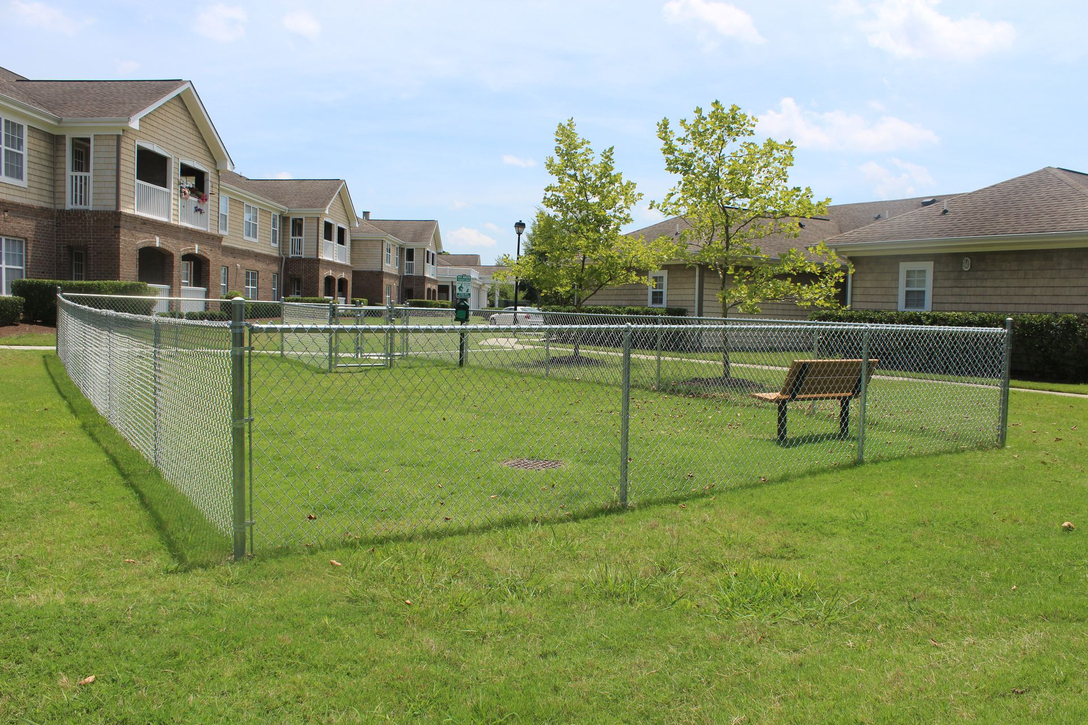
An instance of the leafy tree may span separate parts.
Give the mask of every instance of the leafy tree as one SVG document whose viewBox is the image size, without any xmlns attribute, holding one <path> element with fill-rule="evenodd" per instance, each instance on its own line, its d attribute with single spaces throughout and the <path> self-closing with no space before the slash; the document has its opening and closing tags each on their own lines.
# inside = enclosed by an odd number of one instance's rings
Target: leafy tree
<svg viewBox="0 0 1088 725">
<path fill-rule="evenodd" d="M 721 315 L 727 318 L 732 309 L 755 315 L 765 301 L 790 300 L 801 306 L 837 307 L 836 291 L 847 273 L 836 254 L 822 242 L 806 249 L 791 249 L 775 258 L 761 250 L 759 241 L 773 235 L 797 237 L 803 219 L 825 214 L 830 199 L 814 201 L 811 189 L 788 185 L 788 176 L 794 160 L 793 141 L 779 142 L 769 138 L 761 144 L 753 140 L 757 119 L 742 112 L 735 104 L 727 109 L 717 100 L 706 113 L 698 106 L 692 119 L 681 119 L 676 132 L 667 117 L 657 124 L 667 171 L 680 177 L 661 202 L 650 203 L 665 215 L 682 217 L 691 225 L 680 234 L 684 257 L 689 265 L 703 265 L 718 274 Z M 723 375 L 729 378 L 729 356 L 727 343 L 723 355 Z"/>
<path fill-rule="evenodd" d="M 537 211 L 520 261 L 505 254 L 501 262 L 507 269 L 501 273 L 503 279 L 518 278 L 534 286 L 548 300 L 569 300 L 578 310 L 599 291 L 607 287 L 646 281 L 648 272 L 659 267 L 676 253 L 675 244 L 666 238 L 648 240 L 623 234 L 620 229 L 633 221 L 631 210 L 642 197 L 633 181 L 625 181 L 614 165 L 614 147 L 609 147 L 597 157 L 587 140 L 578 135 L 574 119 L 558 125 L 555 135 L 555 154 L 546 158 L 545 167 L 554 180 L 545 187 L 542 205 Z"/>
</svg>

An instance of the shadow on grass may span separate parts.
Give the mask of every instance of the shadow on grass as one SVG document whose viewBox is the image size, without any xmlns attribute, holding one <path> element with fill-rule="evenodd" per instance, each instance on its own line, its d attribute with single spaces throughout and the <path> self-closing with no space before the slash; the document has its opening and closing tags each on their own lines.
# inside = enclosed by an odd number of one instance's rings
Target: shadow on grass
<svg viewBox="0 0 1088 725">
<path fill-rule="evenodd" d="M 51 354 L 43 356 L 43 364 L 56 389 L 90 438 L 95 441 L 150 514 L 156 528 L 174 559 L 183 569 L 210 566 L 225 562 L 231 549 L 231 541 L 213 527 L 196 507 L 168 481 L 102 417 L 71 380 L 59 357 Z"/>
</svg>

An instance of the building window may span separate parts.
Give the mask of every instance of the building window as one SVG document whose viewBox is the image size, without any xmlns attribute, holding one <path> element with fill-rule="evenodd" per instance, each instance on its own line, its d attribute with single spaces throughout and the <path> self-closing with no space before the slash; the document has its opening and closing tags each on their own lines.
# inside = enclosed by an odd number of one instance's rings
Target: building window
<svg viewBox="0 0 1088 725">
<path fill-rule="evenodd" d="M 26 247 L 26 240 L 0 237 L 0 289 L 4 295 L 11 295 L 11 284 L 15 280 L 24 278 L 26 265 L 25 261 Z"/>
<path fill-rule="evenodd" d="M 258 237 L 258 208 L 248 204 L 244 204 L 244 238 L 248 240 L 256 241 Z"/>
<path fill-rule="evenodd" d="M 0 152 L 2 152 L 2 170 L 0 176 L 3 180 L 26 185 L 25 125 L 3 118 L 3 132 L 0 141 Z"/>
<path fill-rule="evenodd" d="M 271 244 L 274 248 L 279 246 L 279 238 L 280 218 L 277 213 L 272 213 L 271 218 Z"/>
<path fill-rule="evenodd" d="M 271 276 L 271 299 L 275 301 L 279 299 L 279 277 L 278 273 L 273 273 Z"/>
<path fill-rule="evenodd" d="M 325 221 L 323 227 L 323 239 L 330 242 L 334 241 L 334 224 L 329 221 Z"/>
<path fill-rule="evenodd" d="M 388 266 L 392 266 L 392 244 L 386 241 L 385 248 L 385 264 Z"/>
<path fill-rule="evenodd" d="M 302 296 L 302 281 L 300 277 L 291 277 L 291 295 L 298 297 Z"/>
<path fill-rule="evenodd" d="M 71 279 L 75 281 L 81 281 L 86 279 L 86 254 L 85 250 L 77 249 L 71 249 Z"/>
<path fill-rule="evenodd" d="M 221 196 L 219 206 L 219 232 L 222 234 L 229 234 L 229 215 L 230 199 L 225 196 Z"/>
<path fill-rule="evenodd" d="M 390 285 L 385 285 L 385 304 L 390 304 L 392 299 L 392 289 Z"/>
<path fill-rule="evenodd" d="M 927 312 L 931 310 L 932 300 L 932 289 L 933 261 L 926 262 L 901 262 L 899 266 L 899 276 L 898 307 L 899 311 L 920 311 Z"/>
<path fill-rule="evenodd" d="M 229 290 L 229 267 L 223 265 L 221 268 L 220 293 L 220 297 L 226 297 Z"/>
<path fill-rule="evenodd" d="M 649 280 L 650 286 L 648 296 L 648 305 L 652 307 L 665 307 L 667 302 L 667 275 L 666 271 L 660 270 L 649 273 Z"/>
<path fill-rule="evenodd" d="M 257 271 L 249 270 L 245 270 L 245 295 L 247 299 L 258 299 L 258 275 Z"/>
<path fill-rule="evenodd" d="M 193 262 L 189 260 L 183 260 L 181 263 L 181 285 L 184 287 L 192 287 L 193 266 Z"/>
</svg>

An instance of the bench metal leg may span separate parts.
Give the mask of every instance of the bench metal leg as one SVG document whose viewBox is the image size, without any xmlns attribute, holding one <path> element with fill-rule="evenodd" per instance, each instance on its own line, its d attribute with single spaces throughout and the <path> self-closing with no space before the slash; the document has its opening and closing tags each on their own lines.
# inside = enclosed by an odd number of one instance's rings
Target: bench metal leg
<svg viewBox="0 0 1088 725">
<path fill-rule="evenodd" d="M 843 398 L 840 402 L 839 432 L 839 436 L 842 440 L 848 437 L 850 414 L 850 398 Z"/>
<path fill-rule="evenodd" d="M 778 406 L 777 429 L 777 440 L 779 444 L 783 444 L 786 442 L 787 434 L 787 405 L 786 401 L 781 401 L 776 405 Z"/>
</svg>

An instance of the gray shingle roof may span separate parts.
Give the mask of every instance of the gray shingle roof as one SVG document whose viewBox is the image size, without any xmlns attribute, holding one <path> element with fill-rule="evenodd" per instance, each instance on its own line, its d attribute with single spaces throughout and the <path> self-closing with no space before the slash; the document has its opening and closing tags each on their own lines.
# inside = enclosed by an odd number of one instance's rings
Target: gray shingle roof
<svg viewBox="0 0 1088 725">
<path fill-rule="evenodd" d="M 781 234 L 771 235 L 756 241 L 755 245 L 764 253 L 775 258 L 790 249 L 812 246 L 829 237 L 838 233 L 839 227 L 833 220 L 822 218 L 804 219 L 798 236 L 794 237 Z M 633 235 L 640 234 L 649 241 L 662 236 L 677 238 L 691 226 L 684 218 L 674 217 L 642 229 L 629 233 Z M 689 243 L 689 249 L 697 248 L 697 244 Z"/>
<path fill-rule="evenodd" d="M 345 182 L 339 179 L 250 179 L 234 172 L 225 171 L 220 174 L 223 182 L 275 202 L 290 209 L 326 209 L 334 199 Z"/>
<path fill-rule="evenodd" d="M 966 239 L 978 237 L 1043 234 L 1066 232 L 1088 232 L 1088 177 L 1080 173 L 1052 167 L 1046 168 L 972 192 L 949 198 L 945 201 L 846 232 L 828 241 L 836 247 L 855 244 L 936 239 Z"/>
<path fill-rule="evenodd" d="M 481 256 L 478 254 L 451 254 L 441 254 L 437 256 L 437 264 L 440 266 L 481 266 Z"/>
<path fill-rule="evenodd" d="M 372 218 L 368 220 L 369 224 L 401 240 L 407 244 L 416 245 L 427 245 L 433 237 L 438 225 L 437 220 L 389 220 Z"/>
<path fill-rule="evenodd" d="M 119 118 L 130 118 L 186 85 L 187 81 L 178 79 L 121 81 L 93 80 L 60 81 L 50 80 L 30 80 L 5 69 L 0 69 L 0 95 L 4 95 L 64 119 Z"/>
</svg>

